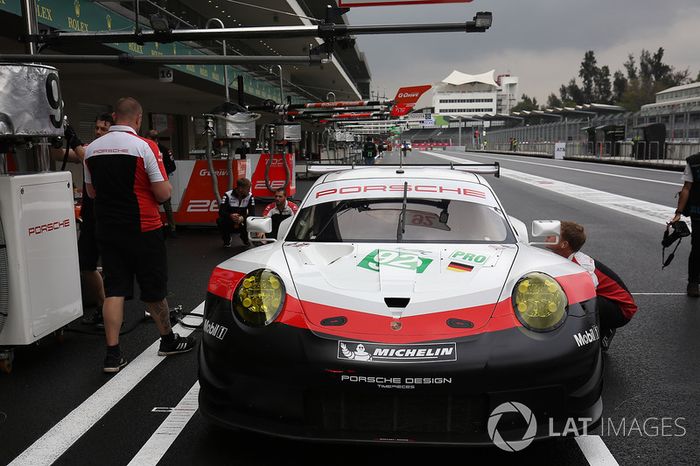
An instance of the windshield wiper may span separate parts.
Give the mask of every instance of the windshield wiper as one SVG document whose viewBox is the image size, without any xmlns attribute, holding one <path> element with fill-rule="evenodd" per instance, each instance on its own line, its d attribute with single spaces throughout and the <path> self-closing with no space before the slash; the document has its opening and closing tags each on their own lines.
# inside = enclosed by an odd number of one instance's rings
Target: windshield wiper
<svg viewBox="0 0 700 466">
<path fill-rule="evenodd" d="M 404 184 L 402 207 L 401 212 L 399 216 L 399 220 L 397 230 L 397 242 L 401 242 L 405 231 L 405 221 L 407 206 L 407 190 L 408 184 L 406 181 Z"/>
</svg>

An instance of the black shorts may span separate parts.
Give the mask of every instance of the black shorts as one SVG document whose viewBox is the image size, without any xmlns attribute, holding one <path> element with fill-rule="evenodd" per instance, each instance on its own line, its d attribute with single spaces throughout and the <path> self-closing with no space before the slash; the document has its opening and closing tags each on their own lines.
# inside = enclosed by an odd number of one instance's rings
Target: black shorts
<svg viewBox="0 0 700 466">
<path fill-rule="evenodd" d="M 167 260 L 165 243 L 162 228 L 150 232 L 103 237 L 98 238 L 101 252 L 104 277 L 105 297 L 124 297 L 128 299 L 133 298 L 134 277 L 138 283 L 141 291 L 140 299 L 145 302 L 159 302 L 167 296 Z"/>
<path fill-rule="evenodd" d="M 81 272 L 88 272 L 96 270 L 99 257 L 99 249 L 94 224 L 87 224 L 83 223 L 80 228 L 80 234 L 78 240 L 79 267 Z"/>
</svg>

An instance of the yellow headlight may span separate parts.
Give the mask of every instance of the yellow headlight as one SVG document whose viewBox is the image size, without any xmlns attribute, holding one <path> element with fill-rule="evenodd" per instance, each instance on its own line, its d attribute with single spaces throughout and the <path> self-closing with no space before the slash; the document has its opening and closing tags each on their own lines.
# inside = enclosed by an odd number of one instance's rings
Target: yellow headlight
<svg viewBox="0 0 700 466">
<path fill-rule="evenodd" d="M 566 317 L 566 311 L 568 304 L 567 298 L 561 286 L 551 277 L 543 273 L 535 272 L 527 275 L 520 279 L 514 288 L 513 297 L 513 304 L 516 314 L 525 327 L 535 331 L 548 331 L 559 327 Z"/>
<path fill-rule="evenodd" d="M 232 304 L 234 315 L 245 324 L 252 327 L 263 327 L 273 322 L 283 307 L 286 294 L 283 282 L 277 274 L 267 269 L 258 269 L 246 275 L 239 284 L 233 296 Z"/>
</svg>

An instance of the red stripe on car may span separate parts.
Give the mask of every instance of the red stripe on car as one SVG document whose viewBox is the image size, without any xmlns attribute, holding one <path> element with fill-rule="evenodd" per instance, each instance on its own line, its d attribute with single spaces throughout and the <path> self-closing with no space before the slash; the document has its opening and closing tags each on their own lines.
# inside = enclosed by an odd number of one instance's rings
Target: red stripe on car
<svg viewBox="0 0 700 466">
<path fill-rule="evenodd" d="M 569 304 L 580 303 L 596 297 L 596 289 L 590 276 L 587 271 L 583 271 L 575 274 L 554 277 L 557 282 L 561 285 L 567 297 Z"/>
</svg>

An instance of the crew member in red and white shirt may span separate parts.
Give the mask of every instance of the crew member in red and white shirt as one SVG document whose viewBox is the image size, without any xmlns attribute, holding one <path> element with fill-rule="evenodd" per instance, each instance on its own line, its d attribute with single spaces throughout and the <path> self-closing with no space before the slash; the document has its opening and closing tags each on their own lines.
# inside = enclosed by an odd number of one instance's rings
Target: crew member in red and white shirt
<svg viewBox="0 0 700 466">
<path fill-rule="evenodd" d="M 280 188 L 280 189 L 275 190 L 274 195 L 275 201 L 266 206 L 263 212 L 263 216 L 272 218 L 272 230 L 270 234 L 271 237 L 276 237 L 280 225 L 283 220 L 292 216 L 297 212 L 298 206 L 293 202 L 288 200 L 287 198 L 285 189 Z"/>
<path fill-rule="evenodd" d="M 94 199 L 96 232 L 102 258 L 105 294 L 103 312 L 107 350 L 103 371 L 107 373 L 117 373 L 128 363 L 120 350 L 119 341 L 125 299 L 130 299 L 134 293 L 133 279 L 138 280 L 142 300 L 155 322 L 161 337 L 158 355 L 165 356 L 186 352 L 194 348 L 195 342 L 192 337 L 182 337 L 172 332 L 167 301 L 167 260 L 159 204 L 170 198 L 172 189 L 165 170 L 161 154 L 155 142 L 138 136 L 137 131 L 141 126 L 143 110 L 139 102 L 129 96 L 117 102 L 113 116 L 115 122 L 106 134 L 88 145 L 85 156 L 85 184 L 88 195 Z"/>
<path fill-rule="evenodd" d="M 617 328 L 621 327 L 627 324 L 639 309 L 627 287 L 619 276 L 604 264 L 579 251 L 586 241 L 584 227 L 574 222 L 562 221 L 560 239 L 559 243 L 546 246 L 552 251 L 559 255 L 567 258 L 578 264 L 589 273 L 596 289 L 597 305 L 600 318 L 600 326 L 601 344 L 605 352 L 608 348 Z"/>
</svg>

